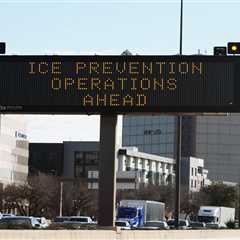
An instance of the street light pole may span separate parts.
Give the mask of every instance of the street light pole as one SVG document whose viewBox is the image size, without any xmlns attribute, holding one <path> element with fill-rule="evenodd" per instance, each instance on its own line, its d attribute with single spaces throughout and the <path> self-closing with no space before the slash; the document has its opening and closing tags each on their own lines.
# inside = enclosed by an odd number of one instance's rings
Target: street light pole
<svg viewBox="0 0 240 240">
<path fill-rule="evenodd" d="M 181 151 L 182 127 L 182 116 L 178 114 L 177 119 L 176 139 L 176 146 L 177 144 L 176 151 L 176 188 L 175 207 L 175 223 L 177 229 L 179 225 L 180 203 L 180 195 L 181 175 Z M 180 15 L 180 39 L 179 54 L 182 55 L 182 43 L 183 23 L 183 0 L 181 0 Z"/>
<path fill-rule="evenodd" d="M 179 45 L 180 49 L 179 54 L 182 55 L 182 43 L 183 29 L 183 0 L 181 0 L 180 15 L 180 47 Z"/>
</svg>

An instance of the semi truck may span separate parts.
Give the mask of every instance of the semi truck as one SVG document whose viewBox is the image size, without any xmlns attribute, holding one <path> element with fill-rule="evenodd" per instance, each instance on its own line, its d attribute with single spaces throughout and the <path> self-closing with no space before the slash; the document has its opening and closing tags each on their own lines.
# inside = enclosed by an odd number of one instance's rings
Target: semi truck
<svg viewBox="0 0 240 240">
<path fill-rule="evenodd" d="M 226 223 L 230 221 L 234 221 L 235 219 L 235 208 L 224 207 L 220 206 L 200 206 L 200 208 L 198 212 L 198 221 L 201 222 L 205 222 L 207 227 L 222 228 L 226 228 Z"/>
<path fill-rule="evenodd" d="M 128 221 L 130 225 L 134 228 L 142 226 L 148 221 L 155 221 L 164 220 L 165 218 L 165 203 L 155 201 L 143 200 L 121 200 L 120 203 L 119 207 L 117 209 L 117 220 L 120 221 Z"/>
</svg>

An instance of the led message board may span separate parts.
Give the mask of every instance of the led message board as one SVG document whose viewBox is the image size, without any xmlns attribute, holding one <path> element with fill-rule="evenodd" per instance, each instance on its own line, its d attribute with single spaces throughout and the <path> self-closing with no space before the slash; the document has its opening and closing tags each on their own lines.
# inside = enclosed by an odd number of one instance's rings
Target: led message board
<svg viewBox="0 0 240 240">
<path fill-rule="evenodd" d="M 84 114 L 156 112 L 222 112 L 239 110 L 238 84 L 240 64 L 238 57 L 188 56 L 0 56 L 0 113 L 15 113 L 19 112 L 32 113 L 73 113 Z"/>
</svg>

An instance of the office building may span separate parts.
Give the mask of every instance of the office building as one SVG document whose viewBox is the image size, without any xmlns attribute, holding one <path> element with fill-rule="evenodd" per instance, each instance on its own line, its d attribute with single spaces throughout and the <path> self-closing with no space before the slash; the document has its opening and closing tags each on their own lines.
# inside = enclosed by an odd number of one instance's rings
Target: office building
<svg viewBox="0 0 240 240">
<path fill-rule="evenodd" d="M 240 182 L 240 114 L 235 113 L 222 116 L 187 116 L 183 117 L 182 126 L 182 157 L 189 157 L 193 156 L 197 158 L 201 158 L 205 160 L 205 166 L 209 171 L 209 179 L 216 181 Z M 176 144 L 176 116 L 157 115 L 153 116 L 123 116 L 123 146 L 137 146 L 141 151 L 171 158 L 175 158 Z"/>
<path fill-rule="evenodd" d="M 99 142 L 63 142 L 62 144 L 30 143 L 30 164 L 29 169 L 35 173 L 38 168 L 40 171 L 51 174 L 54 172 L 59 173 L 59 166 L 62 166 L 60 176 L 68 181 L 79 178 L 87 180 L 89 189 L 98 189 L 98 176 L 99 154 Z M 139 151 L 137 147 L 128 147 L 124 148 L 119 148 L 117 156 L 117 189 L 138 189 L 140 185 L 146 185 L 150 184 L 161 185 L 174 184 L 175 180 L 175 161 L 174 159 L 146 153 Z M 191 158 L 186 158 L 184 162 L 185 166 L 183 175 L 185 178 L 184 184 L 188 186 L 189 191 L 198 191 L 200 188 L 191 185 L 190 177 L 194 180 L 201 181 L 202 186 L 204 186 L 207 178 L 207 171 L 203 176 L 204 161 L 199 159 Z M 190 168 L 196 168 L 198 171 L 197 180 L 190 174 Z M 49 154 L 52 157 L 50 162 L 55 164 L 49 164 Z"/>
<path fill-rule="evenodd" d="M 29 152 L 28 147 L 28 142 L 26 130 L 26 124 L 24 116 L 14 115 L 0 115 L 0 184 L 4 185 L 13 183 L 18 184 L 24 183 L 27 179 L 28 173 L 28 156 Z"/>
</svg>

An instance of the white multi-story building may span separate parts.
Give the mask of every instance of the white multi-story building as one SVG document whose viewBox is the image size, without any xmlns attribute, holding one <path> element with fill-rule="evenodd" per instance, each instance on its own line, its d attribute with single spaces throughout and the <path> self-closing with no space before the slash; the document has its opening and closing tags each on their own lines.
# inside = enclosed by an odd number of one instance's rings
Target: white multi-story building
<svg viewBox="0 0 240 240">
<path fill-rule="evenodd" d="M 28 148 L 28 143 L 26 131 L 26 124 L 24 116 L 16 115 L 0 115 L 0 183 L 4 185 L 12 183 L 20 184 L 25 182 L 27 180 L 28 172 L 28 157 L 29 153 Z"/>
<path fill-rule="evenodd" d="M 175 184 L 175 160 L 170 158 L 163 157 L 156 155 L 139 152 L 137 147 L 130 147 L 128 148 L 123 148 L 119 149 L 118 153 L 118 157 L 117 182 L 117 189 L 138 189 L 140 185 L 147 185 L 149 184 L 160 185 Z M 181 164 L 182 168 L 181 175 L 181 185 L 185 186 L 191 192 L 195 191 L 199 191 L 202 187 L 206 186 L 209 182 L 207 178 L 208 171 L 204 167 L 204 160 L 197 158 L 192 157 L 188 158 L 183 158 Z M 89 189 L 98 189 L 98 171 L 88 171 L 88 185 Z"/>
<path fill-rule="evenodd" d="M 118 155 L 118 172 L 133 171 L 139 172 L 140 176 L 140 183 L 147 184 L 149 183 L 159 185 L 163 184 L 163 185 L 174 182 L 174 175 L 175 177 L 174 170 L 175 160 L 168 158 L 155 155 L 141 152 L 138 151 L 138 148 L 134 147 L 129 148 L 123 148 L 119 150 Z"/>
<path fill-rule="evenodd" d="M 184 173 L 181 177 L 181 184 L 187 186 L 190 192 L 198 192 L 203 187 L 210 184 L 210 180 L 207 177 L 208 173 L 208 169 L 204 169 L 204 160 L 199 158 L 193 158 L 195 157 L 186 158 L 186 157 L 181 159 L 181 172 Z"/>
</svg>

